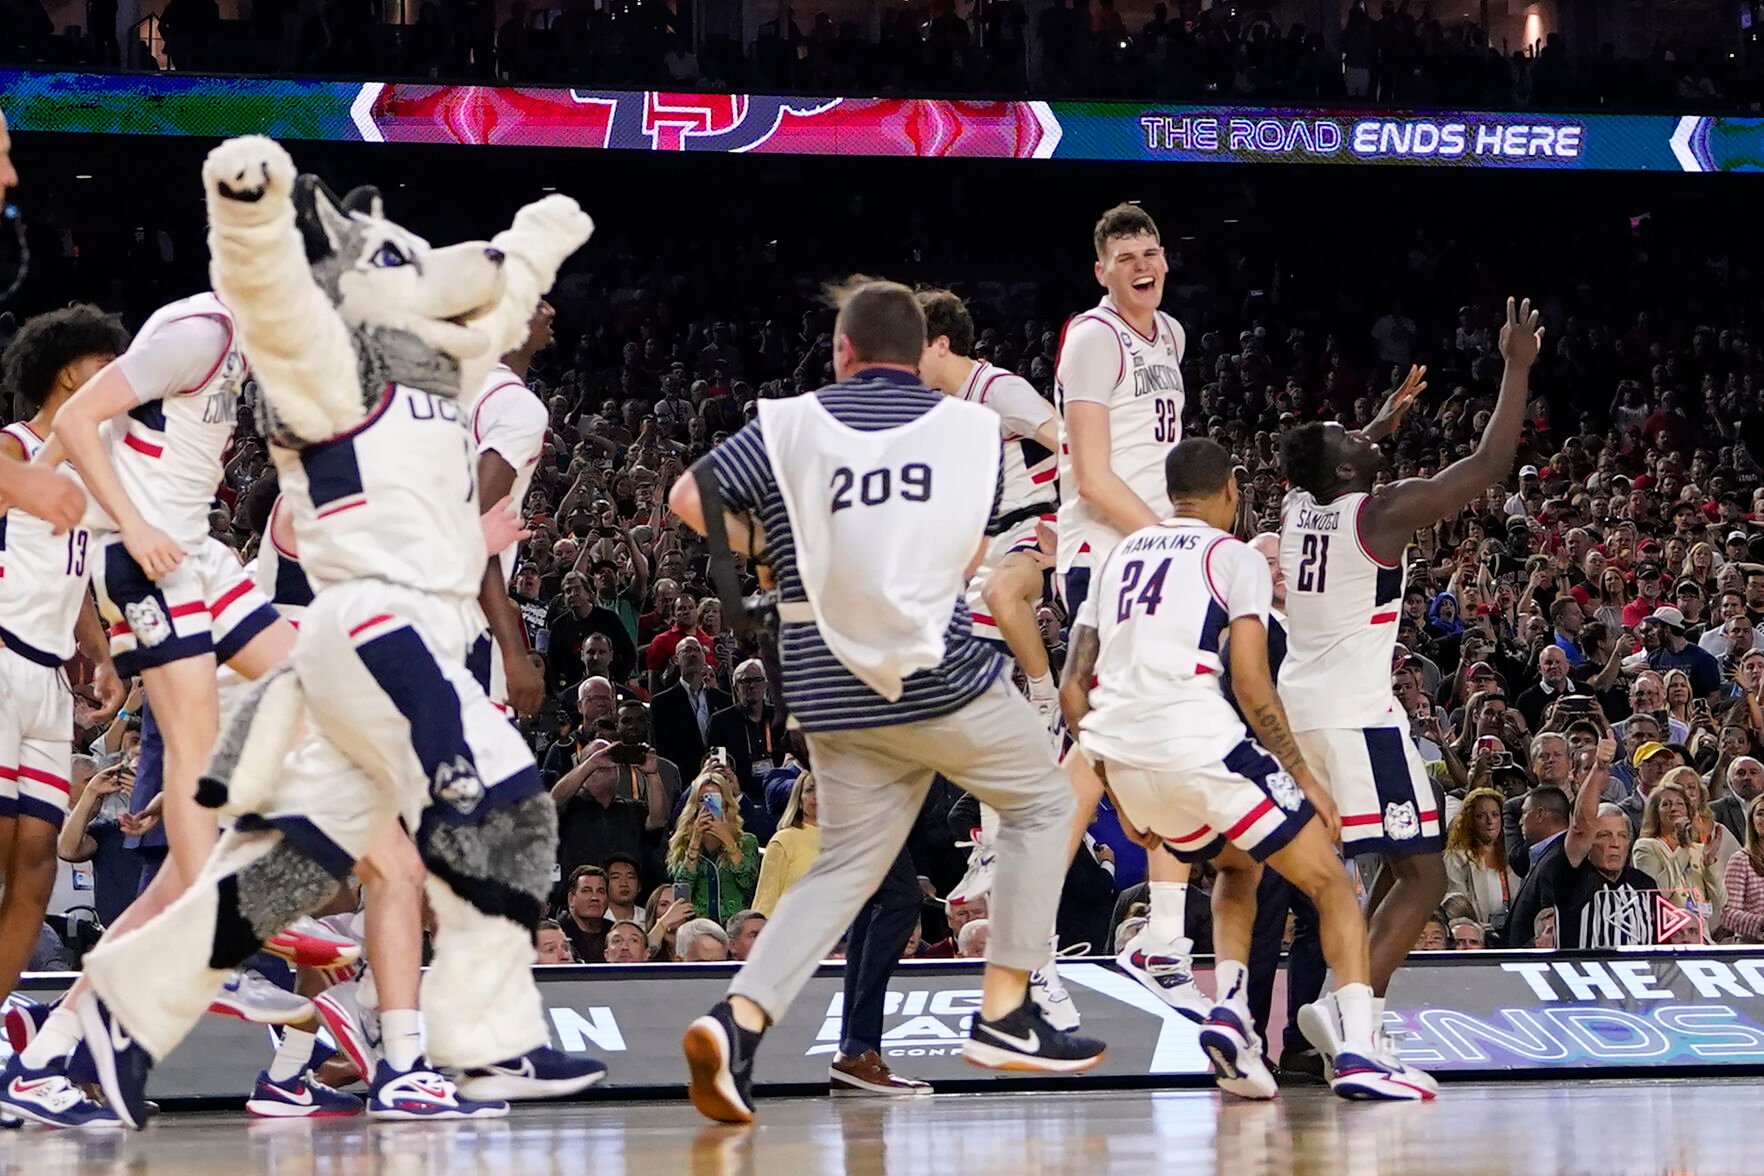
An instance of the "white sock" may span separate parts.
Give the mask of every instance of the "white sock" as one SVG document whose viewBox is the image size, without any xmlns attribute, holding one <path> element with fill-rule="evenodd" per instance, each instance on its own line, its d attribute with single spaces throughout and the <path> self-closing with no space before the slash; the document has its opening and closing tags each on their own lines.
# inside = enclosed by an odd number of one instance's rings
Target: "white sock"
<svg viewBox="0 0 1764 1176">
<path fill-rule="evenodd" d="M 267 1072 L 272 1082 L 285 1083 L 303 1072 L 311 1058 L 316 1038 L 311 1032 L 287 1026 L 283 1031 L 278 1047 Z"/>
<path fill-rule="evenodd" d="M 382 1037 L 382 1052 L 392 1068 L 402 1071 L 412 1069 L 422 1057 L 422 1043 L 420 1013 L 414 1009 L 383 1010 L 380 1014 Z"/>
<path fill-rule="evenodd" d="M 77 1015 L 64 1001 L 52 1009 L 46 1022 L 19 1057 L 23 1065 L 32 1069 L 39 1069 L 60 1061 L 73 1051 L 83 1038 Z"/>
<path fill-rule="evenodd" d="M 1374 1001 L 1382 1006 L 1382 1000 L 1373 996 L 1368 984 L 1351 984 L 1340 987 L 1328 999 L 1334 1000 L 1339 1018 L 1343 1047 L 1346 1052 L 1368 1055 L 1372 1052 L 1373 1032 L 1375 1026 Z"/>
<path fill-rule="evenodd" d="M 1371 1025 L 1374 1044 L 1381 1037 L 1383 1024 L 1386 998 L 1381 996 L 1373 995 L 1370 999 Z"/>
<path fill-rule="evenodd" d="M 1233 960 L 1218 960 L 1215 965 L 1216 1003 L 1224 1006 L 1240 1016 L 1246 1026 L 1252 1022 L 1247 1002 L 1249 977 L 1246 964 Z"/>
<path fill-rule="evenodd" d="M 1149 884 L 1150 907 L 1147 926 L 1145 932 L 1147 939 L 1158 943 L 1170 944 L 1184 938 L 1186 900 L 1189 887 L 1187 883 L 1169 883 L 1153 881 Z"/>
<path fill-rule="evenodd" d="M 1054 697 L 1057 693 L 1057 687 L 1051 670 L 1039 677 L 1030 677 L 1026 675 L 1030 697 L 1034 699 Z"/>
</svg>

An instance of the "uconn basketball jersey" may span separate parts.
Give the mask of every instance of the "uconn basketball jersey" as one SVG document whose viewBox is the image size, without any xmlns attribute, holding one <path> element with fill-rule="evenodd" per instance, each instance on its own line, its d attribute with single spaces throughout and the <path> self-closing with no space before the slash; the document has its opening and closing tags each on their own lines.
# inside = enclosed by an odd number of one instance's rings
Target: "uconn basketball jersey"
<svg viewBox="0 0 1764 1176">
<path fill-rule="evenodd" d="M 1391 669 L 1405 580 L 1404 568 L 1385 566 L 1370 554 L 1361 537 L 1360 518 L 1370 495 L 1352 492 L 1323 505 L 1305 491 L 1294 490 L 1285 498 L 1279 560 L 1287 587 L 1288 649 L 1278 686 L 1294 732 L 1326 728 L 1361 728 L 1378 725 L 1392 708 Z"/>
<path fill-rule="evenodd" d="M 1002 518 L 1022 517 L 1029 508 L 1051 509 L 1057 497 L 1058 457 L 1035 440 L 1036 433 L 1057 416 L 1050 404 L 1024 378 L 989 363 L 977 362 L 958 395 L 960 399 L 989 408 L 1000 417 L 1003 441 L 1003 469 L 1004 489 L 999 508 Z"/>
<path fill-rule="evenodd" d="M 279 495 L 272 506 L 256 558 L 254 577 L 260 588 L 266 591 L 281 616 L 296 623 L 313 600 L 313 590 L 297 555 L 287 550 L 277 541 L 275 533 L 278 517 L 287 507 Z"/>
<path fill-rule="evenodd" d="M 301 564 L 315 589 L 346 581 L 377 579 L 435 594 L 476 600 L 487 560 L 477 502 L 475 447 L 471 443 L 464 408 L 449 398 L 400 386 L 390 386 L 366 420 L 342 435 L 295 450 L 273 447 L 283 497 L 293 508 Z"/>
<path fill-rule="evenodd" d="M 1241 541 L 1198 520 L 1174 519 L 1133 533 L 1111 551 L 1096 574 L 1080 621 L 1093 619 L 1100 641 L 1090 713 L 1083 720 L 1080 737 L 1085 750 L 1110 762 L 1176 771 L 1220 762 L 1247 738 L 1244 726 L 1223 691 L 1221 645 L 1232 620 L 1251 615 L 1265 620 L 1271 606 L 1272 584 L 1265 559 Z"/>
<path fill-rule="evenodd" d="M 39 665 L 58 667 L 73 655 L 75 626 L 88 583 L 87 559 L 90 535 L 83 525 L 56 536 L 50 524 L 16 508 L 0 516 L 0 645 Z M 27 462 L 35 458 L 46 442 L 22 421 L 0 430 L 20 441 Z M 72 467 L 64 463 L 59 472 L 72 476 Z"/>
<path fill-rule="evenodd" d="M 524 514 L 525 501 L 542 454 L 549 416 L 544 406 L 513 370 L 499 363 L 490 372 L 483 390 L 472 405 L 470 418 L 471 436 L 477 453 L 497 452 L 515 472 L 510 493 L 514 510 Z M 505 581 L 513 575 L 517 544 L 512 544 L 498 555 Z"/>
<path fill-rule="evenodd" d="M 169 304 L 150 317 L 120 361 L 126 373 L 133 357 L 156 346 L 155 334 L 162 328 L 192 317 L 213 320 L 224 330 L 224 344 L 205 376 L 183 388 L 136 388 L 146 401 L 103 425 L 110 456 L 123 490 L 147 520 L 191 551 L 203 543 L 209 534 L 208 512 L 223 471 L 223 457 L 233 436 L 239 403 L 249 374 L 229 310 L 210 292 Z"/>
<path fill-rule="evenodd" d="M 1143 335 L 1120 314 L 1111 297 L 1105 296 L 1098 307 L 1073 319 L 1066 328 L 1057 365 L 1056 400 L 1062 415 L 1074 400 L 1101 403 L 1109 409 L 1112 469 L 1160 519 L 1172 514 L 1162 464 L 1171 447 L 1181 440 L 1185 396 L 1180 366 L 1186 340 L 1182 329 L 1171 316 L 1158 311 L 1151 336 Z M 1075 566 L 1091 566 L 1123 537 L 1102 516 L 1079 496 L 1067 429 L 1062 428 L 1059 474 L 1061 502 L 1058 523 L 1058 571 Z"/>
</svg>

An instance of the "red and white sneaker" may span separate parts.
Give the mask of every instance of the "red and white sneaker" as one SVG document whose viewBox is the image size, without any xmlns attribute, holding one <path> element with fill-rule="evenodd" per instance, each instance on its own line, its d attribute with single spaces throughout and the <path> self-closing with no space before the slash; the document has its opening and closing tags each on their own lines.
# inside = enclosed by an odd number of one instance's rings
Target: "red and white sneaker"
<svg viewBox="0 0 1764 1176">
<path fill-rule="evenodd" d="M 361 957 L 362 947 L 356 940 L 331 930 L 310 916 L 302 916 L 265 944 L 264 950 L 295 965 L 321 969 L 342 967 L 356 963 Z"/>
<path fill-rule="evenodd" d="M 1195 984 L 1192 969 L 1192 942 L 1186 939 L 1170 944 L 1159 944 L 1148 940 L 1143 933 L 1133 938 L 1116 957 L 1117 966 L 1181 1015 L 1197 1024 L 1204 1022 L 1212 1010 L 1213 1002 Z"/>
</svg>

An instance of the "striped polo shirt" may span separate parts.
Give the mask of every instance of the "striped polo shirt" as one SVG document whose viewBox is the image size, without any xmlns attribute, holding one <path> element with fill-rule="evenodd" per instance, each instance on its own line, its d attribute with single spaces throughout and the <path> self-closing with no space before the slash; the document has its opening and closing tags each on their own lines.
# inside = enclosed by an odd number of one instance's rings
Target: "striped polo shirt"
<svg viewBox="0 0 1764 1176">
<path fill-rule="evenodd" d="M 943 661 L 904 679 L 902 697 L 891 703 L 859 680 L 829 650 L 813 622 L 783 624 L 780 639 L 783 700 L 806 731 L 826 731 L 905 724 L 935 718 L 957 710 L 981 694 L 1000 673 L 1004 660 L 993 647 L 972 637 L 969 607 L 958 597 L 946 635 Z M 756 516 L 761 521 L 782 603 L 808 603 L 796 569 L 794 536 L 758 421 L 750 422 L 702 460 L 709 463 L 729 507 Z M 905 426 L 941 403 L 941 394 L 925 387 L 914 375 L 890 369 L 871 368 L 813 394 L 838 422 L 860 431 L 875 431 Z M 988 518 L 996 518 L 1003 488 L 1002 474 Z"/>
</svg>

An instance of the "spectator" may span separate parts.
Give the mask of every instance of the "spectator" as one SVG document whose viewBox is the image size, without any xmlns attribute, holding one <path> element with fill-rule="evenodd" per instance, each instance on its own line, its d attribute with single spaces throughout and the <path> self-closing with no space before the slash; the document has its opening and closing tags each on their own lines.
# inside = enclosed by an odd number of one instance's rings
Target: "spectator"
<svg viewBox="0 0 1764 1176">
<path fill-rule="evenodd" d="M 1662 628 L 1659 647 L 1648 655 L 1648 665 L 1661 674 L 1673 668 L 1684 670 L 1689 679 L 1692 693 L 1695 697 L 1708 699 L 1722 687 L 1721 668 L 1712 655 L 1687 641 L 1684 616 L 1676 607 L 1664 606 L 1655 610 L 1648 619 L 1649 624 Z"/>
<path fill-rule="evenodd" d="M 751 658 L 737 665 L 732 676 L 734 704 L 713 714 L 708 732 L 708 746 L 727 748 L 744 798 L 763 807 L 763 783 L 765 775 L 782 763 L 790 748 L 786 732 L 769 699 L 766 672 L 763 664 L 758 658 Z"/>
<path fill-rule="evenodd" d="M 1745 839 L 1750 837 L 1750 827 L 1745 815 L 1757 798 L 1764 793 L 1764 763 L 1749 755 L 1741 755 L 1733 760 L 1726 768 L 1727 793 L 1712 803 L 1711 808 L 1718 820 L 1737 838 Z"/>
<path fill-rule="evenodd" d="M 583 644 L 590 633 L 603 633 L 613 645 L 612 671 L 616 679 L 623 681 L 629 677 L 635 665 L 635 645 L 619 615 L 595 604 L 587 577 L 576 571 L 569 571 L 562 579 L 562 595 L 547 625 L 547 654 L 550 670 L 549 689 L 561 690 L 578 681 L 584 674 Z"/>
<path fill-rule="evenodd" d="M 1560 945 L 1573 951 L 1649 945 L 1654 941 L 1653 879 L 1629 864 L 1632 831 L 1626 811 L 1614 805 L 1600 803 L 1602 780 L 1615 749 L 1609 741 L 1602 741 L 1579 785 L 1569 831 L 1541 857 L 1535 869 L 1544 893 L 1557 912 L 1556 930 Z"/>
<path fill-rule="evenodd" d="M 1679 754 L 1671 748 L 1656 742 L 1641 743 L 1632 755 L 1631 762 L 1636 774 L 1634 793 L 1621 802 L 1621 807 L 1632 819 L 1632 829 L 1638 832 L 1649 797 L 1662 778 L 1673 769 L 1680 766 Z"/>
<path fill-rule="evenodd" d="M 646 665 L 652 676 L 658 675 L 672 661 L 677 662 L 676 655 L 679 644 L 686 639 L 695 639 L 707 662 L 714 662 L 714 650 L 711 636 L 699 627 L 700 606 L 691 596 L 682 594 L 674 602 L 671 625 L 655 635 L 648 647 Z"/>
<path fill-rule="evenodd" d="M 1668 901 L 1696 916 L 1698 922 L 1672 938 L 1672 942 L 1705 943 L 1714 918 L 1721 882 L 1715 868 L 1715 846 L 1699 840 L 1685 794 L 1676 784 L 1662 782 L 1650 792 L 1643 814 L 1639 839 L 1635 843 L 1632 856 L 1635 868 L 1651 878 L 1655 887 Z"/>
<path fill-rule="evenodd" d="M 607 877 L 604 870 L 595 865 L 585 865 L 576 868 L 568 877 L 566 909 L 559 923 L 570 942 L 577 960 L 586 963 L 603 962 L 605 941 L 610 922 L 606 917 L 608 896 Z"/>
<path fill-rule="evenodd" d="M 659 754 L 681 767 L 682 771 L 696 774 L 703 765 L 712 715 L 732 705 L 730 696 L 710 684 L 710 668 L 705 655 L 705 646 L 696 638 L 686 637 L 673 650 L 673 658 L 680 679 L 672 686 L 656 694 L 652 704 L 655 745 Z"/>
<path fill-rule="evenodd" d="M 548 919 L 540 921 L 535 934 L 537 964 L 544 965 L 572 964 L 576 962 L 572 942 L 557 922 Z"/>
<path fill-rule="evenodd" d="M 1414 946 L 1414 951 L 1445 951 L 1451 947 L 1451 939 L 1448 927 L 1448 920 L 1443 913 L 1437 911 L 1429 916 Z"/>
<path fill-rule="evenodd" d="M 615 733 L 613 721 L 615 694 L 612 684 L 605 677 L 590 677 L 582 682 L 576 692 L 579 721 L 567 738 L 560 739 L 548 749 L 542 768 L 542 777 L 553 785 L 578 762 L 591 743 L 597 740 L 611 741 Z"/>
<path fill-rule="evenodd" d="M 946 904 L 946 914 L 949 936 L 943 941 L 921 945 L 919 958 L 957 958 L 959 954 L 958 947 L 961 929 L 970 922 L 988 918 L 988 902 L 984 895 L 962 903 Z"/>
<path fill-rule="evenodd" d="M 1492 789 L 1478 789 L 1469 793 L 1449 830 L 1444 854 L 1449 890 L 1467 896 L 1476 922 L 1487 928 L 1494 938 L 1503 935 L 1509 908 L 1519 886 L 1519 876 L 1510 869 L 1502 828 L 1502 795 Z"/>
<path fill-rule="evenodd" d="M 651 895 L 646 907 L 648 959 L 656 962 L 673 960 L 676 935 L 679 926 L 695 917 L 691 902 L 683 894 L 688 888 L 681 883 L 657 888 Z"/>
<path fill-rule="evenodd" d="M 719 924 L 708 918 L 694 918 L 681 925 L 677 933 L 674 959 L 679 962 L 721 962 L 730 959 L 730 947 L 729 936 Z"/>
<path fill-rule="evenodd" d="M 1570 676 L 1570 663 L 1567 655 L 1558 644 L 1549 644 L 1537 654 L 1539 681 L 1519 694 L 1514 704 L 1533 731 L 1541 728 L 1546 709 L 1558 698 L 1573 692 Z"/>
<path fill-rule="evenodd" d="M 767 924 L 767 916 L 752 908 L 738 912 L 728 920 L 725 929 L 728 938 L 729 958 L 739 961 L 746 961 L 755 941 Z"/>
<path fill-rule="evenodd" d="M 1764 801 L 1754 796 L 1745 809 L 1746 826 L 1744 850 L 1728 861 L 1723 877 L 1725 900 L 1720 925 L 1742 943 L 1764 943 Z"/>
<path fill-rule="evenodd" d="M 743 831 L 739 808 L 732 792 L 716 774 L 707 772 L 695 780 L 668 847 L 667 866 L 674 883 L 689 885 L 689 900 L 698 917 L 723 921 L 752 904 L 759 868 L 759 851 L 755 836 Z"/>
<path fill-rule="evenodd" d="M 777 831 L 765 848 L 752 907 L 768 918 L 785 890 L 806 872 L 819 852 L 818 808 L 815 779 L 811 772 L 804 771 L 796 778 Z"/>
<path fill-rule="evenodd" d="M 956 957 L 964 959 L 983 959 L 989 937 L 989 921 L 983 917 L 964 923 L 957 938 L 957 946 Z"/>
<path fill-rule="evenodd" d="M 640 861 L 628 854 L 615 854 L 607 858 L 603 867 L 607 874 L 608 896 L 607 917 L 616 922 L 622 921 L 633 922 L 642 928 L 647 914 L 639 901 L 642 890 Z"/>
<path fill-rule="evenodd" d="M 647 832 L 668 826 L 665 791 L 651 783 L 658 778 L 653 758 L 635 766 L 639 770 L 620 785 L 619 765 L 614 758 L 619 745 L 598 739 L 584 750 L 580 759 L 550 790 L 559 811 L 559 862 L 566 875 L 583 865 L 602 862 L 618 854 L 642 859 Z"/>
<path fill-rule="evenodd" d="M 100 923 L 108 927 L 133 901 L 141 886 L 142 859 L 124 844 L 138 820 L 130 815 L 131 796 L 135 774 L 134 757 L 126 757 L 105 769 L 92 774 L 90 757 L 76 757 L 72 807 L 58 835 L 57 855 L 66 862 L 91 863 L 93 883 L 93 903 Z M 87 775 L 83 788 L 80 784 L 82 768 Z"/>
<path fill-rule="evenodd" d="M 635 921 L 622 920 L 613 923 L 607 932 L 605 962 L 623 964 L 648 962 L 651 957 L 643 927 Z"/>
</svg>

